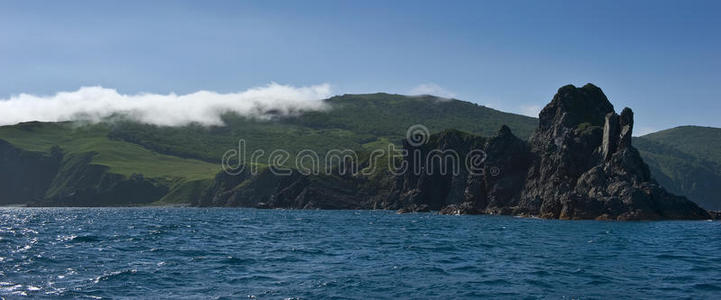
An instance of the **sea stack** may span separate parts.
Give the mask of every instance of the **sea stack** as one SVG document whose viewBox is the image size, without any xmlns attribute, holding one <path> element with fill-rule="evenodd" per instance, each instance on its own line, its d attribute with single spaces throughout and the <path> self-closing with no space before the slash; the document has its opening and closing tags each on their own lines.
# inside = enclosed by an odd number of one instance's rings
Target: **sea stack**
<svg viewBox="0 0 721 300">
<path fill-rule="evenodd" d="M 545 218 L 634 220 L 651 219 L 708 219 L 708 213 L 686 198 L 668 193 L 651 178 L 649 170 L 632 144 L 633 114 L 632 109 L 624 108 L 620 115 L 616 114 L 611 103 L 599 88 L 591 84 L 578 88 L 570 85 L 562 87 L 540 114 L 540 126 L 530 140 L 534 162 L 528 173 L 522 197 L 516 209 L 516 213 L 541 216 Z"/>
</svg>

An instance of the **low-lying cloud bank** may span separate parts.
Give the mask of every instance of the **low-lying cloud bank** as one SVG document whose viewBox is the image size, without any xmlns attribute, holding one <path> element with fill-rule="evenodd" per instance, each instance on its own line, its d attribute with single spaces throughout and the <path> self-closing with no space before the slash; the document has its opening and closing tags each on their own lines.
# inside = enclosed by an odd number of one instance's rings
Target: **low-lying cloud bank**
<svg viewBox="0 0 721 300">
<path fill-rule="evenodd" d="M 325 103 L 321 100 L 331 96 L 331 87 L 327 84 L 304 87 L 296 87 L 272 83 L 267 85 L 235 93 L 220 93 L 209 91 L 201 91 L 184 95 L 169 94 L 165 95 L 145 93 L 130 95 L 118 93 L 115 89 L 99 87 L 83 87 L 73 92 L 60 92 L 51 96 L 39 96 L 28 94 L 22 94 L 6 99 L 0 99 L 0 125 L 10 125 L 30 121 L 46 121 L 50 122 L 80 120 L 98 122 L 115 115 L 121 115 L 140 122 L 164 126 L 180 126 L 196 123 L 204 125 L 223 125 L 221 114 L 231 112 L 250 117 L 266 118 L 272 114 L 286 115 L 301 111 L 326 109 Z"/>
</svg>

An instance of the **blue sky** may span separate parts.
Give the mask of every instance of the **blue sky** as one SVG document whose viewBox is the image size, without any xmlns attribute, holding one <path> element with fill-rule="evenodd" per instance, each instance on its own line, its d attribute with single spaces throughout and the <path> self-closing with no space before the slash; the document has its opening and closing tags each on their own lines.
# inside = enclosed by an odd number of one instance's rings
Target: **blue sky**
<svg viewBox="0 0 721 300">
<path fill-rule="evenodd" d="M 203 90 L 234 92 L 274 82 L 300 87 L 328 83 L 335 94 L 383 91 L 401 93 L 432 91 L 511 112 L 532 113 L 549 101 L 558 87 L 569 83 L 579 85 L 590 82 L 602 87 L 619 111 L 624 105 L 635 109 L 637 133 L 690 124 L 721 127 L 721 1 L 282 1 L 233 2 L 213 1 L 53 1 L 0 1 L 0 100 L 22 93 L 47 94 L 98 85 L 125 93 L 187 93 Z"/>
</svg>

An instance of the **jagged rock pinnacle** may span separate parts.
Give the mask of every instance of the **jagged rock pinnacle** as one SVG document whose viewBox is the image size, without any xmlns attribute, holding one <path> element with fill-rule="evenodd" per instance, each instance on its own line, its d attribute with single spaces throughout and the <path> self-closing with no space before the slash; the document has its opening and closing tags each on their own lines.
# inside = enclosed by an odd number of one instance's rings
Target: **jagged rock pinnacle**
<svg viewBox="0 0 721 300">
<path fill-rule="evenodd" d="M 620 124 L 621 128 L 619 148 L 626 148 L 631 146 L 632 141 L 633 123 L 634 125 L 633 115 L 633 111 L 627 107 L 623 109 L 620 118 Z"/>
<path fill-rule="evenodd" d="M 606 114 L 603 134 L 602 149 L 602 153 L 604 160 L 610 159 L 611 155 L 616 152 L 620 132 L 619 127 L 619 116 L 615 112 Z"/>
</svg>

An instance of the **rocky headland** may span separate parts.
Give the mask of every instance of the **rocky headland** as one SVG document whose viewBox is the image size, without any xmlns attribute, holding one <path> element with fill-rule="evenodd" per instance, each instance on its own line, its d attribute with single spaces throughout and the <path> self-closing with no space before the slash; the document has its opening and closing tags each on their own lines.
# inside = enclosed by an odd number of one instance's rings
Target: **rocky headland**
<svg viewBox="0 0 721 300">
<path fill-rule="evenodd" d="M 384 204 L 387 208 L 396 206 L 405 211 L 412 211 L 417 208 L 439 209 L 442 214 L 504 214 L 559 219 L 641 220 L 678 219 L 709 219 L 709 213 L 684 197 L 669 194 L 651 178 L 649 170 L 632 144 L 633 114 L 632 109 L 624 108 L 619 116 L 599 87 L 588 84 L 580 88 L 570 85 L 560 88 L 554 98 L 541 112 L 539 126 L 528 142 L 515 137 L 506 126 L 502 127 L 497 135 L 481 143 L 475 141 L 487 154 L 485 165 L 488 171 L 480 175 L 459 174 L 455 176 L 441 175 L 402 176 L 396 183 L 389 197 Z M 438 148 L 469 149 L 474 146 L 460 139 L 451 131 L 437 143 L 423 148 Z"/>
<path fill-rule="evenodd" d="M 708 219 L 713 216 L 687 198 L 669 193 L 652 179 L 648 168 L 632 144 L 633 114 L 632 109 L 624 108 L 619 115 L 600 88 L 588 83 L 580 88 L 570 85 L 562 87 L 539 115 L 539 126 L 528 141 L 515 137 L 508 127 L 502 126 L 495 136 L 486 138 L 450 129 L 431 136 L 424 145 L 412 145 L 405 140 L 402 145 L 411 154 L 404 157 L 411 169 L 400 175 L 375 176 L 307 175 L 296 174 L 280 178 L 264 173 L 251 178 L 246 174 L 236 176 L 218 175 L 215 184 L 193 205 L 202 206 L 244 206 L 268 208 L 337 209 L 393 209 L 402 212 L 438 211 L 442 214 L 500 214 L 559 219 L 629 220 Z M 424 161 L 413 156 L 451 149 L 462 155 L 479 148 L 487 155 L 480 166 L 481 172 L 439 172 L 445 167 L 443 160 Z"/>
</svg>

